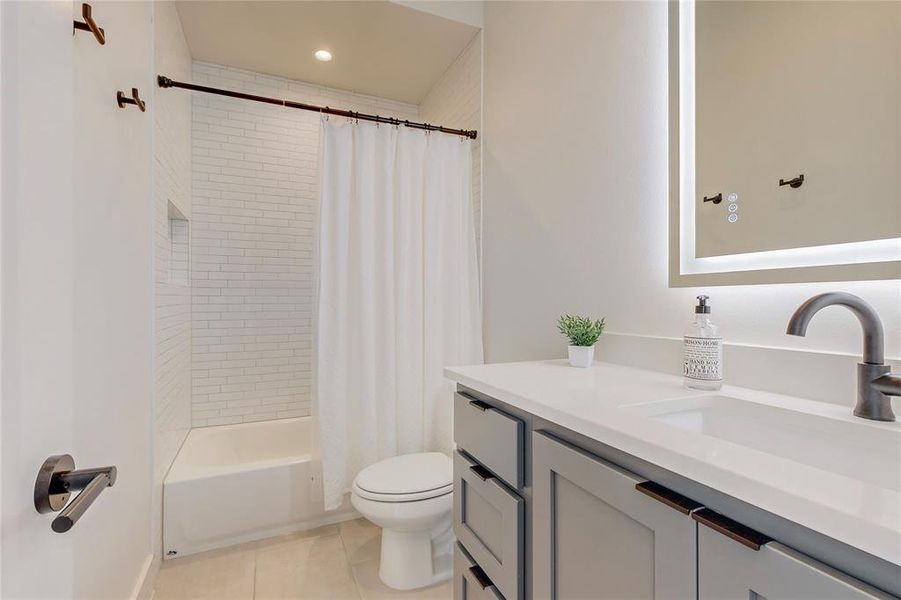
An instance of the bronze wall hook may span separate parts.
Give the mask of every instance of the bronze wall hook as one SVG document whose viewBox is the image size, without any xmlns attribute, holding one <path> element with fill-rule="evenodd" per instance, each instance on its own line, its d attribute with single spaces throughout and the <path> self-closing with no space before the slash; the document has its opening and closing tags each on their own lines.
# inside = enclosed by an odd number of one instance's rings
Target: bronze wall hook
<svg viewBox="0 0 901 600">
<path fill-rule="evenodd" d="M 117 103 L 120 108 L 125 108 L 125 105 L 132 104 L 138 107 L 141 112 L 145 112 L 146 108 L 145 102 L 140 99 L 139 94 L 139 90 L 136 88 L 132 88 L 131 93 L 131 97 L 126 96 L 124 92 L 120 91 L 117 91 Z"/>
<path fill-rule="evenodd" d="M 98 26 L 96 22 L 92 17 L 92 8 L 90 4 L 84 3 L 82 5 L 82 14 L 84 21 L 74 21 L 73 26 L 73 35 L 76 30 L 79 30 L 91 32 L 94 36 L 97 42 L 101 45 L 105 45 L 105 33 L 104 29 Z"/>
</svg>

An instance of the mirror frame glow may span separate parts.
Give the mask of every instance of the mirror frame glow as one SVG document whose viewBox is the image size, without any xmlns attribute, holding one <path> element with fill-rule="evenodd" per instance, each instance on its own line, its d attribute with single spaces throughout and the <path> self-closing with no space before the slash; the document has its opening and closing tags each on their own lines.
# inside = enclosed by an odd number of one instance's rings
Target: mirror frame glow
<svg viewBox="0 0 901 600">
<path fill-rule="evenodd" d="M 695 141 L 694 118 L 695 113 L 694 82 L 694 0 L 670 0 L 668 4 L 669 136 L 669 287 L 834 281 L 901 279 L 901 238 L 711 257 L 697 258 L 695 252 Z"/>
</svg>

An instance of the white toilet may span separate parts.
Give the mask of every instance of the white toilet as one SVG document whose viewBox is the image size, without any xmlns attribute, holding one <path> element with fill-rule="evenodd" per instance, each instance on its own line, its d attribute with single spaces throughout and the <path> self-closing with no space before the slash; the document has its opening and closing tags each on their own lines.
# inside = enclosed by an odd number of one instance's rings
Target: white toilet
<svg viewBox="0 0 901 600">
<path fill-rule="evenodd" d="M 382 529 L 379 575 L 383 582 L 394 589 L 407 590 L 428 586 L 449 579 L 452 574 L 452 547 L 454 538 L 452 530 L 453 470 L 451 458 L 441 453 L 416 453 L 389 458 L 364 469 L 355 478 L 352 493 L 352 504 L 362 515 Z"/>
</svg>

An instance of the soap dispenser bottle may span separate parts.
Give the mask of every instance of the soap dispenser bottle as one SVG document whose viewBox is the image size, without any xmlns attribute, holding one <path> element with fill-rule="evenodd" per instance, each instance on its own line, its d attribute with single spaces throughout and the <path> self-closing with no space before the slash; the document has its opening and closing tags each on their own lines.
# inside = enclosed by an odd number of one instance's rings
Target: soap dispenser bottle
<svg viewBox="0 0 901 600">
<path fill-rule="evenodd" d="M 700 295 L 695 310 L 695 320 L 685 333 L 683 340 L 683 351 L 684 355 L 683 372 L 685 386 L 692 389 L 709 390 L 718 390 L 722 387 L 723 371 L 723 362 L 722 339 L 717 326 L 712 323 L 710 317 L 711 309 L 706 295 Z"/>
</svg>

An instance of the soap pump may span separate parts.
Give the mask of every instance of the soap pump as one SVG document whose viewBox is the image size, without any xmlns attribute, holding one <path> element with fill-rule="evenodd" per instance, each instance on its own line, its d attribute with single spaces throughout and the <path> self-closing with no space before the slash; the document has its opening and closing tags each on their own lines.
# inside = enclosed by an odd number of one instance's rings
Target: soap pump
<svg viewBox="0 0 901 600">
<path fill-rule="evenodd" d="M 695 308 L 695 320 L 688 328 L 683 338 L 683 352 L 684 356 L 683 367 L 684 382 L 685 386 L 692 389 L 711 390 L 721 389 L 723 376 L 723 362 L 722 339 L 717 326 L 712 323 L 710 315 L 712 309 L 708 303 L 709 297 L 705 295 L 697 296 L 698 303 Z"/>
</svg>

